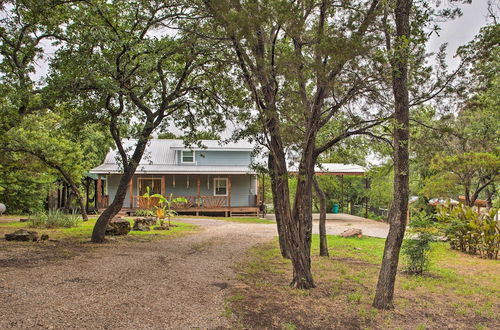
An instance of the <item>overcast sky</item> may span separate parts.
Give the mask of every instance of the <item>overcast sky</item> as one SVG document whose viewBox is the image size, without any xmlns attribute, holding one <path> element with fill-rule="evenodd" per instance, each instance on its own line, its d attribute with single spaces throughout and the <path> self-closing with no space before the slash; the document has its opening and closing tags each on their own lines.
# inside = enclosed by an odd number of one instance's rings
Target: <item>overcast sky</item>
<svg viewBox="0 0 500 330">
<path fill-rule="evenodd" d="M 485 26 L 488 22 L 487 15 L 487 0 L 472 0 L 472 4 L 466 5 L 460 5 L 463 12 L 463 16 L 451 21 L 439 24 L 442 30 L 439 32 L 439 36 L 433 35 L 428 46 L 429 50 L 434 51 L 438 50 L 440 45 L 444 43 L 448 43 L 448 64 L 452 68 L 458 65 L 458 61 L 453 57 L 458 47 L 467 43 L 472 40 L 479 31 L 481 27 Z"/>
</svg>

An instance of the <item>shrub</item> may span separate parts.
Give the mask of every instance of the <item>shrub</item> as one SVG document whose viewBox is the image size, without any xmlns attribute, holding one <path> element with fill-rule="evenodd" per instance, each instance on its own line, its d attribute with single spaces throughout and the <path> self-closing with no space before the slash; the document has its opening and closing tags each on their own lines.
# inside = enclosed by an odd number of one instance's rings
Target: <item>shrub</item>
<svg viewBox="0 0 500 330">
<path fill-rule="evenodd" d="M 473 208 L 459 204 L 457 207 L 442 207 L 438 209 L 437 218 L 443 225 L 444 233 L 450 243 L 451 248 L 471 254 L 479 254 L 482 258 L 497 259 L 500 246 L 500 223 L 494 219 L 497 213 L 497 209 L 491 209 L 488 213 L 482 214 L 478 214 Z"/>
<path fill-rule="evenodd" d="M 66 214 L 59 210 L 50 210 L 47 212 L 38 212 L 31 216 L 29 220 L 29 226 L 36 228 L 66 228 L 75 227 L 79 225 L 81 221 L 81 217 L 76 213 Z"/>
<path fill-rule="evenodd" d="M 411 274 L 416 275 L 421 275 L 428 270 L 430 262 L 429 258 L 429 254 L 431 250 L 431 246 L 430 243 L 435 240 L 436 229 L 431 219 L 431 216 L 424 213 L 416 214 L 412 217 L 407 234 L 407 238 L 403 241 L 402 252 L 405 257 L 406 263 L 406 271 Z"/>
<path fill-rule="evenodd" d="M 147 217 L 151 217 L 156 215 L 154 211 L 150 209 L 138 209 L 134 211 L 134 215 L 137 216 Z"/>
</svg>

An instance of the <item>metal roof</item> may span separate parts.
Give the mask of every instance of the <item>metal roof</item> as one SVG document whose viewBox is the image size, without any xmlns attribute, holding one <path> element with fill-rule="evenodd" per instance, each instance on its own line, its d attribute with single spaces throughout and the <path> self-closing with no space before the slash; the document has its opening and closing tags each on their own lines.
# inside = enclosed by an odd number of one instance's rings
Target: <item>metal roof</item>
<svg viewBox="0 0 500 330">
<path fill-rule="evenodd" d="M 353 164 L 331 163 L 322 163 L 315 166 L 315 173 L 318 175 L 363 175 L 367 172 L 365 168 L 359 165 Z M 298 173 L 298 166 L 292 166 L 289 171 L 291 173 Z"/>
<path fill-rule="evenodd" d="M 248 166 L 240 165 L 207 165 L 177 164 L 176 151 L 181 150 L 248 151 L 253 151 L 253 145 L 247 142 L 242 142 L 222 144 L 220 141 L 212 140 L 202 140 L 201 142 L 205 148 L 194 146 L 190 148 L 185 148 L 183 140 L 163 139 L 151 139 L 148 143 L 147 147 L 136 171 L 137 174 L 190 174 L 194 173 L 199 174 L 236 174 L 255 173 Z M 122 172 L 117 150 L 111 150 L 106 156 L 103 164 L 91 170 L 90 173 L 99 174 L 116 174 Z M 133 153 L 136 142 L 135 140 L 124 140 L 123 145 L 126 151 L 129 156 Z"/>
</svg>

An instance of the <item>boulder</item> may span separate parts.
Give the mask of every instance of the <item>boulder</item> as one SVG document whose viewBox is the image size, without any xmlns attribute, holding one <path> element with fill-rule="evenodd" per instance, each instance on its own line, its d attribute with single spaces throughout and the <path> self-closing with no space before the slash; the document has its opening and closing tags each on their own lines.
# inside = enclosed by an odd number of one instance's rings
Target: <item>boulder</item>
<svg viewBox="0 0 500 330">
<path fill-rule="evenodd" d="M 105 235 L 109 235 L 116 236 L 122 235 L 126 235 L 130 232 L 131 228 L 129 221 L 126 220 L 120 217 L 116 217 L 111 220 L 106 229 Z"/>
<path fill-rule="evenodd" d="M 346 230 L 340 234 L 340 236 L 345 237 L 354 237 L 356 236 L 360 238 L 362 237 L 362 230 L 360 229 L 355 228 L 351 228 L 347 230 Z"/>
<path fill-rule="evenodd" d="M 20 229 L 10 234 L 5 234 L 5 239 L 8 241 L 38 241 L 38 233 L 34 231 L 29 231 L 24 229 Z"/>
<path fill-rule="evenodd" d="M 150 231 L 150 229 L 149 225 L 144 222 L 143 219 L 142 219 L 138 221 L 137 222 L 137 218 L 135 221 L 134 219 L 134 225 L 132 229 L 134 231 Z"/>
<path fill-rule="evenodd" d="M 148 226 L 156 225 L 157 221 L 155 217 L 139 217 L 134 219 L 134 223 L 140 223 L 144 224 Z"/>
</svg>

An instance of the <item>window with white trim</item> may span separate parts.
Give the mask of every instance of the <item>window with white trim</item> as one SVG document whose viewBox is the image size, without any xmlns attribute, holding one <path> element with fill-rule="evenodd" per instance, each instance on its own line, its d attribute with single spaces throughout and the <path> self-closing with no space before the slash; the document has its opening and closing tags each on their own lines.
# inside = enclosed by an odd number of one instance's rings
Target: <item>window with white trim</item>
<svg viewBox="0 0 500 330">
<path fill-rule="evenodd" d="M 194 151 L 190 150 L 182 150 L 181 153 L 181 162 L 184 163 L 194 163 L 195 161 L 195 156 Z"/>
<path fill-rule="evenodd" d="M 228 179 L 226 178 L 214 178 L 214 196 L 227 196 L 228 192 L 227 187 L 228 183 Z"/>
</svg>

